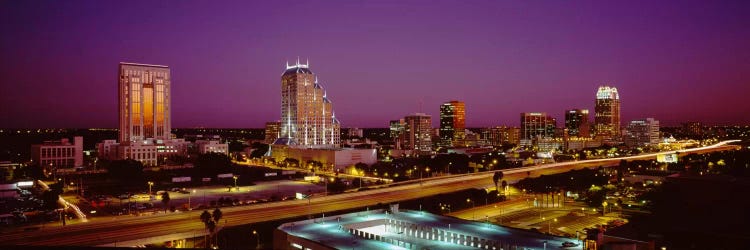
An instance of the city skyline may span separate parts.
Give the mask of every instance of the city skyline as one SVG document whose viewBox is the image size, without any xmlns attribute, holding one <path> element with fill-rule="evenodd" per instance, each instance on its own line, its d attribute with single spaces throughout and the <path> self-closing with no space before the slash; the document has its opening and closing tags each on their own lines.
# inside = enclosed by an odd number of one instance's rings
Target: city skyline
<svg viewBox="0 0 750 250">
<path fill-rule="evenodd" d="M 310 59 L 317 72 L 326 76 L 326 90 L 337 99 L 337 115 L 343 127 L 388 127 L 388 121 L 419 111 L 437 117 L 440 103 L 455 99 L 466 102 L 466 127 L 516 126 L 520 112 L 544 112 L 563 122 L 565 110 L 575 108 L 594 110 L 594 96 L 597 85 L 617 86 L 623 99 L 621 124 L 644 117 L 654 117 L 667 126 L 689 121 L 700 121 L 706 124 L 748 124 L 750 107 L 743 103 L 743 93 L 750 91 L 746 42 L 750 36 L 743 15 L 747 2 L 697 3 L 645 3 L 641 5 L 590 3 L 504 3 L 482 2 L 457 6 L 446 1 L 427 5 L 416 1 L 405 3 L 302 2 L 298 3 L 237 3 L 230 6 L 206 6 L 193 2 L 147 4 L 139 1 L 132 4 L 87 2 L 65 3 L 4 2 L 0 12 L 4 18 L 0 30 L 9 35 L 0 40 L 0 51 L 7 60 L 0 61 L 0 116 L 7 117 L 0 128 L 76 127 L 117 127 L 116 74 L 112 67 L 122 61 L 169 65 L 175 86 L 172 96 L 172 127 L 263 127 L 266 122 L 278 120 L 278 65 L 297 58 Z M 307 28 L 291 35 L 300 25 Z M 285 13 L 295 18 L 278 18 Z M 298 35 L 305 41 L 289 39 Z"/>
</svg>

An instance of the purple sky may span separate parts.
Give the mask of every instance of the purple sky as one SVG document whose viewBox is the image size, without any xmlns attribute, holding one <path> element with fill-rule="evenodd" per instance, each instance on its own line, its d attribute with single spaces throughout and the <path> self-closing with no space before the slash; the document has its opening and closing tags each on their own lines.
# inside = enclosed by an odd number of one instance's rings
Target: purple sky
<svg viewBox="0 0 750 250">
<path fill-rule="evenodd" d="M 173 74 L 172 107 L 173 127 L 262 127 L 265 122 L 280 119 L 280 77 L 286 60 L 310 58 L 311 68 L 323 82 L 343 127 L 386 127 L 389 121 L 420 110 L 431 115 L 436 126 L 440 102 L 456 99 L 466 101 L 467 126 L 519 125 L 519 112 L 546 112 L 554 115 L 562 126 L 564 109 L 583 108 L 593 110 L 596 87 L 607 82 L 620 89 L 623 121 L 652 116 L 668 125 L 693 119 L 713 124 L 750 123 L 750 17 L 750 1 L 624 1 L 620 3 L 593 1 L 317 1 L 0 1 L 0 127 L 117 127 L 117 66 L 120 61 L 169 65 Z"/>
</svg>

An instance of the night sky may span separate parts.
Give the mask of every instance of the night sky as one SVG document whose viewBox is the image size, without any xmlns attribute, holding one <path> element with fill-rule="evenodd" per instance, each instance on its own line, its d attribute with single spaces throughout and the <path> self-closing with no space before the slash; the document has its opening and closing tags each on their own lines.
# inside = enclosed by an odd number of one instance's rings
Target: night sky
<svg viewBox="0 0 750 250">
<path fill-rule="evenodd" d="M 562 126 L 564 109 L 585 108 L 593 110 L 596 88 L 603 84 L 615 85 L 621 92 L 623 122 L 651 116 L 670 126 L 689 119 L 714 124 L 750 124 L 750 16 L 750 1 L 585 1 L 206 1 L 0 1 L 0 127 L 42 128 L 47 127 L 117 127 L 117 68 L 119 61 L 169 65 L 172 73 L 172 127 L 262 127 L 265 122 L 280 119 L 280 76 L 287 60 L 307 59 L 325 87 L 343 127 L 387 127 L 389 121 L 420 110 L 433 116 L 433 124 L 437 126 L 439 103 L 455 99 L 465 101 L 468 127 L 506 125 L 519 126 L 519 112 L 548 112 L 558 118 L 558 126 Z"/>
</svg>

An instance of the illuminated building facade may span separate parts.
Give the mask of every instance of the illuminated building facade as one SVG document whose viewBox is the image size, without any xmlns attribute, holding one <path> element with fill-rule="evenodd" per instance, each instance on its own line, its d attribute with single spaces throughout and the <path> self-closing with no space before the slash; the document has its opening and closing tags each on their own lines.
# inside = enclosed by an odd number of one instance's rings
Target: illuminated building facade
<svg viewBox="0 0 750 250">
<path fill-rule="evenodd" d="M 576 137 L 590 137 L 589 126 L 589 120 L 588 122 L 589 111 L 586 109 L 574 109 L 570 110 L 565 110 L 565 127 L 569 136 Z"/>
<path fill-rule="evenodd" d="M 595 129 L 597 138 L 598 137 L 611 139 L 620 137 L 620 131 L 621 127 L 620 122 L 620 97 L 617 88 L 608 86 L 599 87 L 596 95 L 595 116 Z"/>
<path fill-rule="evenodd" d="M 118 93 L 119 99 L 118 105 L 119 115 L 119 139 L 120 143 L 142 140 L 149 138 L 160 140 L 170 139 L 171 129 L 170 111 L 171 95 L 170 70 L 167 66 L 130 63 L 119 63 L 119 89 Z"/>
<path fill-rule="evenodd" d="M 645 118 L 647 119 L 637 120 L 631 121 L 626 130 L 627 134 L 625 136 L 625 145 L 633 147 L 655 145 L 659 143 L 660 133 L 659 121 L 652 118 Z"/>
<path fill-rule="evenodd" d="M 440 127 L 439 131 L 440 139 L 440 145 L 446 147 L 452 147 L 460 146 L 459 144 L 465 139 L 465 103 L 460 101 L 451 101 L 445 103 L 440 106 Z"/>
<path fill-rule="evenodd" d="M 140 162 L 146 166 L 155 166 L 160 164 L 170 157 L 187 155 L 190 142 L 180 139 L 173 139 L 171 132 L 171 75 L 169 66 L 132 63 L 119 63 L 118 91 L 119 141 L 111 140 L 104 140 L 96 145 L 99 157 L 103 159 L 115 160 L 132 159 Z"/>
<path fill-rule="evenodd" d="M 412 150 L 424 153 L 432 151 L 432 145 L 431 130 L 432 132 L 431 116 L 423 113 L 418 113 L 404 117 L 404 142 L 402 146 L 404 150 Z"/>
<path fill-rule="evenodd" d="M 279 137 L 281 125 L 281 121 L 277 121 L 275 122 L 267 122 L 265 126 L 265 138 L 264 142 L 267 144 L 270 144 L 277 140 Z"/>
<path fill-rule="evenodd" d="M 545 113 L 520 113 L 521 123 L 521 140 L 530 140 L 538 137 L 545 138 L 553 138 L 555 134 L 556 124 L 556 119 L 550 116 Z"/>
<path fill-rule="evenodd" d="M 335 148 L 340 146 L 340 125 L 335 116 L 331 102 L 327 96 L 326 91 L 318 81 L 317 77 L 309 68 L 309 64 L 300 64 L 299 59 L 295 65 L 287 65 L 281 79 L 281 123 L 279 137 L 274 144 L 281 145 L 293 145 L 311 148 Z"/>
<path fill-rule="evenodd" d="M 481 132 L 484 139 L 488 143 L 493 146 L 502 146 L 505 144 L 511 144 L 518 145 L 520 138 L 520 128 L 516 127 L 498 126 L 499 127 L 483 128 Z"/>
<path fill-rule="evenodd" d="M 391 120 L 389 124 L 390 133 L 390 137 L 393 142 L 394 148 L 395 149 L 400 150 L 404 139 L 405 121 L 404 119 L 401 119 L 397 120 Z"/>
</svg>

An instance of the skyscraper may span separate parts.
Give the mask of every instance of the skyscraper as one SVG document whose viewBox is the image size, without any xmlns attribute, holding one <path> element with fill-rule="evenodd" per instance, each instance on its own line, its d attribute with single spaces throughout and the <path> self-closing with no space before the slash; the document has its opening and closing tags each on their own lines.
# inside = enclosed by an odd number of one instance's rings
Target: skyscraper
<svg viewBox="0 0 750 250">
<path fill-rule="evenodd" d="M 119 63 L 119 72 L 118 106 L 119 114 L 119 142 L 125 142 L 141 140 L 150 138 L 161 140 L 170 139 L 171 127 L 170 107 L 171 99 L 171 79 L 169 67 L 160 65 L 156 65 L 129 63 Z"/>
<path fill-rule="evenodd" d="M 459 142 L 463 140 L 465 136 L 465 106 L 464 102 L 458 101 L 451 101 L 445 103 L 440 106 L 440 128 L 439 132 L 441 140 L 441 146 L 449 147 L 450 146 L 458 146 Z"/>
<path fill-rule="evenodd" d="M 430 152 L 432 148 L 431 128 L 431 116 L 421 113 L 418 113 L 404 117 L 404 138 L 403 149 L 410 150 L 414 150 L 424 152 Z"/>
<path fill-rule="evenodd" d="M 325 90 L 319 82 L 316 76 L 309 68 L 309 64 L 301 64 L 298 59 L 295 65 L 287 65 L 285 70 L 281 77 L 281 122 L 280 135 L 274 144 L 295 145 L 312 148 L 322 148 L 337 147 L 340 143 L 340 124 L 336 118 L 330 101 Z"/>
<path fill-rule="evenodd" d="M 608 86 L 599 86 L 596 96 L 595 115 L 595 128 L 597 137 L 608 138 L 616 138 L 620 136 L 620 131 L 621 127 L 620 122 L 620 100 L 617 88 Z"/>
<path fill-rule="evenodd" d="M 521 123 L 521 140 L 529 140 L 533 139 L 537 137 L 548 138 L 554 137 L 556 125 L 556 119 L 550 116 L 545 113 L 520 113 Z"/>
<path fill-rule="evenodd" d="M 589 111 L 586 109 L 574 109 L 570 110 L 565 110 L 565 127 L 568 131 L 568 136 L 581 137 L 590 137 L 589 128 L 589 123 L 588 119 Z"/>
</svg>

